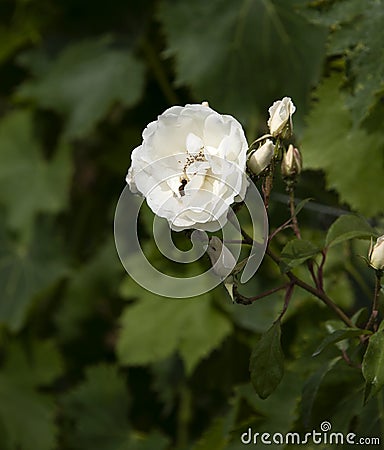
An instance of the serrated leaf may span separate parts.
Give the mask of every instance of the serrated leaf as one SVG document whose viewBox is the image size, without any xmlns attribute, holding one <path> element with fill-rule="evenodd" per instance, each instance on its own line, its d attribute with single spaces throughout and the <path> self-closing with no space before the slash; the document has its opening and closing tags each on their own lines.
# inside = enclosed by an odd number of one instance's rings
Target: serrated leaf
<svg viewBox="0 0 384 450">
<path fill-rule="evenodd" d="M 228 433 L 225 432 L 226 419 L 220 418 L 215 420 L 208 428 L 193 448 L 193 450 L 212 450 L 213 448 L 216 450 L 224 450 L 227 448 L 228 440 Z"/>
<path fill-rule="evenodd" d="M 367 349 L 364 355 L 362 366 L 363 375 L 366 382 L 365 397 L 365 402 L 371 397 L 378 393 L 384 385 L 384 322 L 382 322 L 377 332 L 370 337 Z"/>
<path fill-rule="evenodd" d="M 384 10 L 382 1 L 370 0 L 363 2 L 359 0 L 339 0 L 335 2 L 329 2 L 329 8 L 313 8 L 313 4 L 304 5 L 310 10 L 303 9 L 303 13 L 314 23 L 329 27 L 331 32 L 329 37 L 328 50 L 328 55 L 339 57 L 343 55 L 344 63 L 348 68 L 347 74 L 351 87 L 351 93 L 346 99 L 346 103 L 351 110 L 355 125 L 361 123 L 369 114 L 373 108 L 379 101 L 384 88 L 384 56 L 382 43 L 384 39 L 384 30 L 382 26 L 384 18 Z"/>
<path fill-rule="evenodd" d="M 53 5 L 49 5 L 48 2 L 39 2 L 27 3 L 19 1 L 14 9 L 11 13 L 6 7 L 2 13 L 2 22 L 0 25 L 0 63 L 2 63 L 14 53 L 18 49 L 26 46 L 35 44 L 40 39 L 42 29 L 47 22 L 52 18 L 52 14 L 54 9 Z M 7 15 L 9 18 L 7 21 Z"/>
<path fill-rule="evenodd" d="M 38 448 L 42 450 L 51 450 L 55 445 L 57 430 L 55 423 L 55 408 L 53 400 L 49 395 L 39 392 L 37 388 L 43 385 L 48 385 L 61 374 L 62 370 L 61 358 L 52 342 L 48 341 L 32 343 L 30 352 L 23 351 L 19 344 L 14 344 L 8 347 L 5 364 L 0 374 L 0 428 L 4 429 L 4 434 L 1 435 L 1 443 L 7 443 L 7 449 L 15 450 L 19 449 L 28 450 L 34 450 Z"/>
<path fill-rule="evenodd" d="M 63 370 L 63 360 L 54 341 L 49 340 L 37 341 L 30 342 L 28 348 L 23 350 L 20 345 L 16 345 L 12 344 L 8 349 L 7 356 L 4 367 L 5 371 L 11 374 L 14 380 L 21 384 L 36 386 L 48 386 L 62 374 Z"/>
<path fill-rule="evenodd" d="M 301 146 L 307 169 L 324 169 L 328 189 L 334 189 L 339 193 L 341 202 L 347 202 L 354 210 L 367 216 L 372 216 L 382 212 L 382 205 L 376 194 L 381 191 L 384 177 L 384 156 L 382 149 L 384 142 L 384 135 L 380 129 L 367 131 L 363 128 L 353 127 L 351 117 L 345 106 L 345 95 L 341 93 L 342 78 L 338 75 L 334 75 L 322 83 L 317 91 L 317 101 L 307 118 L 307 127 L 304 134 Z"/>
<path fill-rule="evenodd" d="M 84 332 L 84 322 L 92 317 L 99 312 L 96 307 L 102 299 L 115 294 L 122 276 L 123 268 L 117 255 L 115 246 L 112 240 L 108 240 L 107 242 L 103 243 L 95 254 L 83 265 L 77 268 L 71 274 L 69 278 L 62 302 L 58 307 L 54 316 L 55 324 L 57 328 L 56 332 L 60 341 L 72 341 L 81 337 Z"/>
<path fill-rule="evenodd" d="M 48 161 L 43 157 L 40 144 L 36 138 L 31 113 L 24 111 L 15 111 L 2 118 L 0 122 L 0 203 L 6 206 L 8 214 L 8 221 L 11 226 L 18 229 L 30 226 L 33 218 L 40 212 L 57 213 L 66 207 L 68 199 L 69 187 L 72 170 L 69 150 L 66 145 L 60 145 L 53 157 Z"/>
<path fill-rule="evenodd" d="M 178 351 L 184 362 L 187 373 L 190 374 L 199 362 L 213 351 L 232 330 L 231 322 L 218 310 L 214 307 L 208 294 L 190 299 L 168 299 L 150 294 L 146 292 L 145 297 L 132 306 L 128 306 L 124 311 L 121 319 L 122 327 L 117 345 L 118 356 L 121 363 L 128 365 L 145 365 L 169 357 L 173 352 Z"/>
<path fill-rule="evenodd" d="M 112 48 L 110 39 L 105 37 L 97 40 L 92 40 L 74 44 L 65 48 L 51 64 L 48 70 L 35 80 L 24 83 L 18 90 L 17 98 L 21 100 L 32 100 L 42 107 L 52 109 L 65 115 L 67 119 L 66 128 L 66 136 L 71 138 L 85 136 L 106 115 L 113 104 L 119 102 L 128 107 L 132 106 L 140 99 L 144 85 L 144 67 L 129 51 Z"/>
<path fill-rule="evenodd" d="M 367 221 L 361 217 L 354 215 L 343 215 L 336 220 L 330 227 L 327 234 L 325 243 L 326 247 L 331 247 L 344 241 L 356 238 L 363 239 L 368 239 L 372 237 L 376 234 L 373 228 L 369 225 Z"/>
<path fill-rule="evenodd" d="M 330 370 L 334 367 L 337 362 L 341 360 L 340 356 L 329 361 L 321 367 L 312 375 L 310 377 L 305 384 L 303 389 L 301 405 L 303 420 L 306 427 L 309 425 L 311 414 L 314 402 L 318 392 L 320 386 L 324 378 Z"/>
<path fill-rule="evenodd" d="M 66 262 L 61 247 L 55 238 L 53 238 L 51 228 L 37 222 L 28 240 L 22 242 L 11 240 L 0 221 L 0 324 L 5 324 L 13 331 L 17 331 L 23 326 L 27 312 L 36 295 L 48 288 L 60 279 L 66 273 Z"/>
<path fill-rule="evenodd" d="M 346 339 L 363 335 L 369 335 L 373 333 L 368 330 L 357 329 L 353 328 L 346 328 L 344 329 L 340 329 L 336 330 L 325 338 L 318 347 L 312 355 L 312 356 L 316 356 L 320 354 L 324 349 L 331 345 Z"/>
<path fill-rule="evenodd" d="M 191 87 L 197 98 L 201 99 L 206 98 L 217 108 L 245 119 L 260 113 L 265 114 L 267 108 L 273 101 L 289 94 L 302 112 L 305 107 L 308 93 L 319 77 L 325 50 L 326 30 L 310 23 L 290 5 L 284 0 L 273 0 L 266 2 L 245 2 L 241 4 L 224 0 L 199 0 L 191 2 L 183 0 L 163 0 L 159 13 L 168 41 L 168 47 L 166 55 L 175 57 L 178 85 L 185 84 Z"/>
<path fill-rule="evenodd" d="M 368 115 L 376 103 L 380 101 L 380 95 L 382 95 L 384 90 L 384 52 L 382 43 L 384 39 L 384 27 L 383 29 L 384 13 L 383 2 L 369 0 L 364 4 L 362 20 L 360 20 L 359 32 L 357 36 L 355 31 L 355 38 L 358 42 L 351 56 L 351 63 L 352 73 L 355 77 L 354 83 L 355 87 L 353 95 L 349 99 L 348 104 L 352 110 L 355 123 L 361 123 Z"/>
<path fill-rule="evenodd" d="M 284 370 L 284 358 L 280 342 L 281 332 L 280 322 L 277 320 L 267 332 L 263 334 L 251 353 L 250 363 L 251 381 L 257 393 L 262 399 L 267 398 L 278 386 L 283 376 Z"/>
<path fill-rule="evenodd" d="M 311 258 L 312 258 L 322 250 L 309 241 L 301 239 L 295 239 L 288 242 L 283 249 L 281 255 L 281 269 L 285 272 L 301 264 Z"/>
<path fill-rule="evenodd" d="M 66 436 L 70 448 L 81 450 L 88 448 L 96 448 L 100 450 L 112 450 L 117 449 L 126 450 L 131 449 L 130 443 L 131 435 L 128 420 L 129 398 L 123 375 L 118 372 L 117 368 L 111 365 L 100 365 L 87 368 L 84 381 L 63 397 L 64 415 L 74 421 L 76 425 L 75 430 Z"/>
</svg>

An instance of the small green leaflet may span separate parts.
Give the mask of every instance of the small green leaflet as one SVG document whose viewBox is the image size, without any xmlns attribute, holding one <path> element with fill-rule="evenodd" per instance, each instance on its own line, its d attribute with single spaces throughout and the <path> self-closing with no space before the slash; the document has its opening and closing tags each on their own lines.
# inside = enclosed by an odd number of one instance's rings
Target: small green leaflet
<svg viewBox="0 0 384 450">
<path fill-rule="evenodd" d="M 367 349 L 363 359 L 362 370 L 364 378 L 366 382 L 365 392 L 364 396 L 365 402 L 372 396 L 378 393 L 384 385 L 384 322 L 382 322 L 377 332 L 370 337 Z"/>
<path fill-rule="evenodd" d="M 276 321 L 267 332 L 263 334 L 252 351 L 250 362 L 251 382 L 257 393 L 262 399 L 266 399 L 278 386 L 283 376 L 284 370 L 284 357 L 280 343 L 281 333 L 280 321 Z"/>
</svg>

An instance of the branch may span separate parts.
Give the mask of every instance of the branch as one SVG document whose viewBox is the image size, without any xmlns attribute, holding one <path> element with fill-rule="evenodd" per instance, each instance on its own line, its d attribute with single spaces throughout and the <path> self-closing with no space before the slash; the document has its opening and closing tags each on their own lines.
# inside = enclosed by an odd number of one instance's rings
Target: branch
<svg viewBox="0 0 384 450">
<path fill-rule="evenodd" d="M 370 329 L 374 324 L 376 320 L 378 313 L 378 309 L 379 297 L 381 288 L 381 284 L 382 272 L 378 270 L 376 272 L 375 283 L 375 287 L 374 296 L 372 304 L 372 309 L 371 314 L 366 326 L 366 329 Z"/>
<path fill-rule="evenodd" d="M 324 291 L 314 287 L 308 284 L 294 275 L 291 271 L 287 271 L 285 275 L 287 275 L 291 282 L 295 284 L 313 295 L 325 303 L 329 308 L 333 310 L 340 319 L 349 327 L 355 327 L 355 326 L 348 316 L 340 309 Z M 268 247 L 266 252 L 277 265 L 279 265 L 279 259 Z"/>
<path fill-rule="evenodd" d="M 291 285 L 289 283 L 272 289 L 264 292 L 256 296 L 252 297 L 246 297 L 239 293 L 235 284 L 233 287 L 233 292 L 234 298 L 236 303 L 244 305 L 248 305 L 258 300 L 266 297 L 274 293 L 287 288 Z"/>
</svg>

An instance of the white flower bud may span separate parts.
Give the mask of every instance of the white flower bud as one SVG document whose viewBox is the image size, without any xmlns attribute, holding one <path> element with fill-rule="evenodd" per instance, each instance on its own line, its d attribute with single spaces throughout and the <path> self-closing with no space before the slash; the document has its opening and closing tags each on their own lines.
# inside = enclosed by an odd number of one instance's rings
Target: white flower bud
<svg viewBox="0 0 384 450">
<path fill-rule="evenodd" d="M 290 144 L 287 151 L 284 153 L 282 162 L 281 167 L 281 172 L 283 177 L 287 178 L 294 177 L 300 173 L 302 169 L 302 159 L 300 151 L 295 147 L 291 144 Z"/>
<path fill-rule="evenodd" d="M 289 124 L 292 131 L 292 116 L 296 109 L 290 97 L 285 97 L 281 100 L 273 102 L 273 105 L 268 109 L 270 117 L 267 123 L 270 131 L 270 134 L 276 137 L 278 135 L 282 133 L 287 124 Z"/>
<path fill-rule="evenodd" d="M 377 270 L 384 270 L 384 235 L 377 239 L 375 244 L 371 243 L 371 247 L 369 253 L 369 262 L 371 266 L 372 267 Z"/>
<path fill-rule="evenodd" d="M 274 154 L 274 146 L 273 142 L 269 139 L 267 139 L 264 144 L 251 154 L 247 162 L 248 168 L 256 175 L 260 174 L 264 170 L 265 170 L 270 163 Z"/>
<path fill-rule="evenodd" d="M 207 252 L 210 258 L 213 268 L 214 273 L 224 279 L 231 273 L 236 264 L 236 260 L 231 252 L 222 242 L 218 237 L 214 236 L 210 240 L 208 245 Z"/>
</svg>

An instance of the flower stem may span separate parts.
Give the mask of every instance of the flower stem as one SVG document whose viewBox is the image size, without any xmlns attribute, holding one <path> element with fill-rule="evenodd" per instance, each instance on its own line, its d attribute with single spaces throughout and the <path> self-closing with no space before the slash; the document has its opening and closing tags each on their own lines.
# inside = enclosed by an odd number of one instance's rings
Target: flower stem
<svg viewBox="0 0 384 450">
<path fill-rule="evenodd" d="M 308 284 L 296 276 L 289 270 L 286 274 L 291 282 L 305 290 L 313 295 L 325 303 L 329 308 L 333 310 L 338 317 L 349 327 L 353 327 L 355 326 L 348 316 L 339 308 L 325 292 L 317 287 L 316 288 Z M 278 257 L 268 248 L 266 252 L 271 258 L 275 263 L 279 265 L 280 261 Z"/>
<path fill-rule="evenodd" d="M 374 298 L 373 296 L 372 309 L 371 314 L 366 326 L 366 329 L 369 329 L 374 326 L 378 313 L 378 308 L 379 298 L 381 287 L 382 271 L 377 270 L 376 272 L 375 283 Z"/>
<path fill-rule="evenodd" d="M 287 187 L 289 195 L 289 202 L 290 212 L 292 220 L 292 227 L 297 238 L 301 240 L 301 235 L 295 210 L 295 202 L 294 187 L 293 183 L 289 183 Z"/>
<path fill-rule="evenodd" d="M 272 163 L 270 167 L 270 171 L 269 173 L 266 177 L 263 184 L 262 189 L 264 200 L 264 205 L 266 210 L 268 210 L 269 202 L 270 195 L 273 187 L 274 169 L 274 163 Z"/>
<path fill-rule="evenodd" d="M 333 310 L 338 317 L 349 327 L 354 328 L 355 326 L 351 320 L 332 300 L 323 290 L 317 287 L 313 287 L 297 277 L 290 270 L 284 274 L 290 279 L 291 283 L 300 287 L 313 295 L 325 303 L 329 308 Z M 267 247 L 266 252 L 277 265 L 281 264 L 280 263 L 280 259 Z M 253 239 L 242 229 L 241 230 L 242 234 L 245 242 L 249 243 L 253 243 Z M 248 303 L 242 303 L 245 304 L 250 304 Z"/>
<path fill-rule="evenodd" d="M 235 284 L 233 290 L 235 301 L 236 303 L 244 305 L 248 305 L 258 300 L 266 297 L 272 294 L 281 290 L 286 289 L 291 285 L 289 284 L 285 284 L 283 285 L 264 292 L 256 296 L 252 297 L 246 297 L 240 294 L 237 290 L 237 288 Z"/>
<path fill-rule="evenodd" d="M 281 321 L 281 320 L 288 308 L 289 303 L 292 297 L 293 292 L 295 284 L 296 283 L 292 282 L 288 284 L 285 295 L 284 299 L 284 303 L 283 308 L 277 320 L 277 321 Z"/>
</svg>

